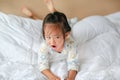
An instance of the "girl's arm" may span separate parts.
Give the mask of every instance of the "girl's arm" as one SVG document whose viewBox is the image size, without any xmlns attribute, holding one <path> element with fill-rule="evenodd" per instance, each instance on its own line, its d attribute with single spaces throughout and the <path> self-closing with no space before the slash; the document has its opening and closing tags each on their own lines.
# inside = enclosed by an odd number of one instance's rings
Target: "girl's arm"
<svg viewBox="0 0 120 80">
<path fill-rule="evenodd" d="M 50 80 L 60 80 L 60 78 L 53 74 L 49 69 L 46 69 L 42 71 L 41 70 L 42 74 L 43 74 Z"/>
<path fill-rule="evenodd" d="M 78 56 L 76 48 L 77 50 L 77 44 L 73 41 L 72 43 L 72 41 L 68 43 L 69 46 L 68 51 L 69 51 L 67 60 L 68 70 L 68 75 L 66 79 L 64 80 L 75 80 L 75 78 L 79 69 Z"/>
<path fill-rule="evenodd" d="M 38 64 L 40 65 L 38 65 L 40 72 L 48 78 L 48 80 L 60 80 L 60 78 L 55 75 L 50 71 L 49 64 L 49 56 L 51 56 L 47 53 L 49 53 L 49 50 L 47 45 L 44 41 L 42 44 L 41 42 L 40 49 L 38 55 Z"/>
</svg>

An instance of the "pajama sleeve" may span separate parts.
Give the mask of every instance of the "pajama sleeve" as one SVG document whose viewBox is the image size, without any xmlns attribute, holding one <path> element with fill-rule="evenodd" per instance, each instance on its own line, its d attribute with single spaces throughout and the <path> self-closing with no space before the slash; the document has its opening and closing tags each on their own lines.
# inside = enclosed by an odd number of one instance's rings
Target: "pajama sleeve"
<svg viewBox="0 0 120 80">
<path fill-rule="evenodd" d="M 39 50 L 38 55 L 38 60 L 39 70 L 42 71 L 46 69 L 49 69 L 49 59 L 48 55 L 49 57 L 48 52 L 48 48 L 46 44 L 44 43 L 42 43 Z"/>
<path fill-rule="evenodd" d="M 79 64 L 77 58 L 78 54 L 77 56 L 76 45 L 76 44 L 73 43 L 69 45 L 68 52 L 69 50 L 68 55 L 67 62 L 68 68 L 68 72 L 70 70 L 74 70 L 78 71 L 79 67 Z"/>
</svg>

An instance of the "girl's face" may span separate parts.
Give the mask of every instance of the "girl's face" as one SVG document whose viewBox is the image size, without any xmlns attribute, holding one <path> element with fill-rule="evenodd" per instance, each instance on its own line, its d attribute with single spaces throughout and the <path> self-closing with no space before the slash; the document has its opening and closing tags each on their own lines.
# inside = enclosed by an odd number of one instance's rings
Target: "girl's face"
<svg viewBox="0 0 120 80">
<path fill-rule="evenodd" d="M 54 50 L 58 52 L 61 52 L 63 50 L 64 44 L 64 40 L 65 42 L 64 36 L 61 30 L 57 27 L 59 25 L 56 24 L 48 23 L 43 26 L 45 26 L 44 31 L 44 36 L 47 44 Z"/>
</svg>

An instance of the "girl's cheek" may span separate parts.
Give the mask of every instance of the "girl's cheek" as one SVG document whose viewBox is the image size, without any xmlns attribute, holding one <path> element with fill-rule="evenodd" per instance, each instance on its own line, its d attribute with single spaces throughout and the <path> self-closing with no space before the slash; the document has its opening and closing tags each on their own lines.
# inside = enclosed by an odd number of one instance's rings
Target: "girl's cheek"
<svg viewBox="0 0 120 80">
<path fill-rule="evenodd" d="M 48 41 L 45 42 L 49 45 L 51 43 Z"/>
</svg>

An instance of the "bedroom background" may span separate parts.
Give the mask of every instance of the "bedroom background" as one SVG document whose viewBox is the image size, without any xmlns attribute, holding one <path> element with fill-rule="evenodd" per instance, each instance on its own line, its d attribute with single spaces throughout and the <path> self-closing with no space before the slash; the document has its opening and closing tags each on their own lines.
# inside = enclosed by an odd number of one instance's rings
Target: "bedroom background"
<svg viewBox="0 0 120 80">
<path fill-rule="evenodd" d="M 56 8 L 60 11 L 65 13 L 69 19 L 69 23 L 72 28 L 71 34 L 73 37 L 78 43 L 78 45 L 77 50 L 79 54 L 78 58 L 80 62 L 80 70 L 77 75 L 75 80 L 120 80 L 120 0 L 53 0 Z M 42 18 L 48 13 L 48 10 L 46 6 L 42 0 L 0 0 L 0 80 L 47 80 L 43 77 L 42 77 L 38 67 L 39 63 L 39 56 L 38 52 L 42 41 L 42 35 L 41 31 L 42 25 L 42 20 L 34 20 L 29 18 L 25 18 L 26 16 L 22 14 L 21 9 L 21 7 L 25 5 L 26 6 L 32 10 L 37 15 Z M 59 64 L 51 67 L 55 69 L 55 70 L 54 74 L 55 74 L 61 78 L 61 80 L 64 80 L 67 73 L 65 69 L 65 66 L 61 63 Z M 79 19 L 78 21 L 74 19 L 74 17 L 78 17 Z M 55 68 L 61 67 L 58 69 Z M 22 17 L 19 16 L 24 16 Z"/>
<path fill-rule="evenodd" d="M 105 15 L 110 13 L 114 13 L 115 12 L 120 11 L 120 0 L 53 0 L 54 2 L 55 8 L 59 11 L 64 12 L 67 16 L 68 18 L 77 17 L 80 19 L 86 17 L 86 16 L 95 15 Z M 48 10 L 43 0 L 33 0 L 35 1 L 31 0 L 0 0 L 0 11 L 7 13 L 14 14 L 19 16 L 23 16 L 26 17 L 26 16 L 22 14 L 21 10 L 22 6 L 26 6 L 32 10 L 38 17 L 43 18 L 48 12 Z"/>
</svg>

